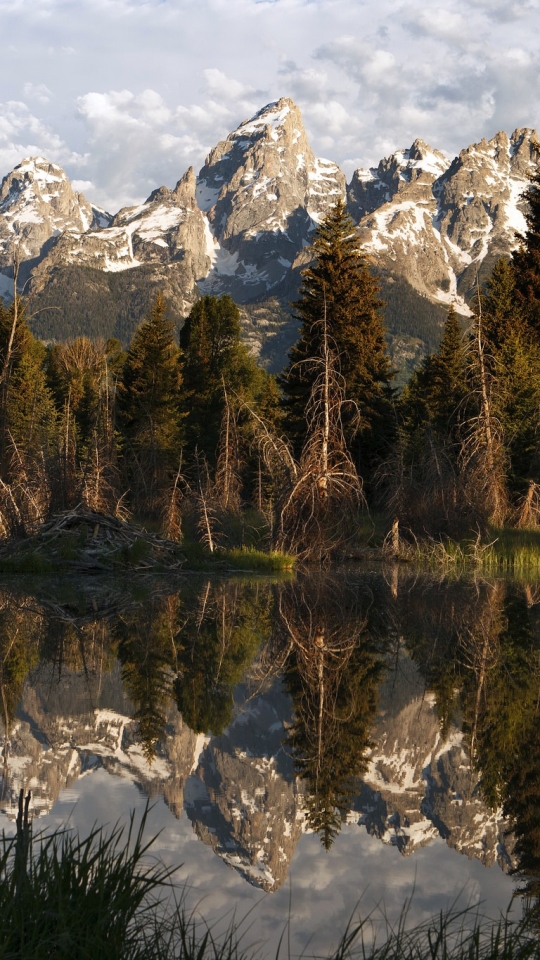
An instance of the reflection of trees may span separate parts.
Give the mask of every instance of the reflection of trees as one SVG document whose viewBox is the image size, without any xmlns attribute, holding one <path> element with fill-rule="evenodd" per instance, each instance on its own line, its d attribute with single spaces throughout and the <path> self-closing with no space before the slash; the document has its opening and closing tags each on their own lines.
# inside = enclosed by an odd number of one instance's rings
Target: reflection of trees
<svg viewBox="0 0 540 960">
<path fill-rule="evenodd" d="M 134 717 L 137 721 L 144 752 L 150 762 L 155 756 L 157 742 L 164 734 L 169 703 L 173 694 L 173 681 L 176 656 L 175 637 L 180 625 L 179 620 L 180 601 L 178 595 L 150 603 L 136 613 L 122 617 L 115 630 L 119 639 L 118 655 L 122 665 L 122 678 L 126 689 L 136 708 Z"/>
<path fill-rule="evenodd" d="M 4 731 L 2 750 L 3 767 L 2 778 L 2 797 L 7 786 L 7 776 L 9 757 L 9 735 L 15 716 L 16 707 L 21 696 L 24 683 L 28 674 L 38 661 L 40 644 L 43 633 L 43 618 L 38 610 L 32 607 L 26 598 L 15 598 L 9 590 L 1 590 L 0 595 L 0 714 Z"/>
<path fill-rule="evenodd" d="M 486 802 L 493 808 L 501 807 L 510 821 L 516 840 L 517 873 L 525 880 L 524 891 L 536 901 L 540 899 L 540 607 L 530 588 L 500 581 L 496 582 L 440 584 L 435 604 L 432 591 L 419 590 L 409 597 L 404 623 L 408 645 L 429 686 L 435 691 L 443 725 L 448 719 L 449 703 L 454 714 L 461 714 L 466 741 L 480 777 L 479 787 Z"/>
<path fill-rule="evenodd" d="M 288 742 L 297 772 L 304 782 L 307 822 L 319 835 L 325 848 L 329 849 L 350 806 L 355 780 L 363 771 L 365 751 L 369 744 L 369 733 L 377 703 L 377 690 L 382 670 L 382 661 L 366 628 L 366 620 L 361 611 L 356 593 L 332 578 L 308 578 L 284 586 L 279 597 L 280 628 L 282 648 L 286 656 L 285 677 L 287 687 L 293 698 L 295 718 L 288 735 Z"/>
<path fill-rule="evenodd" d="M 174 688 L 177 704 L 184 720 L 195 732 L 219 735 L 231 720 L 233 708 L 233 689 L 243 678 L 259 647 L 270 631 L 270 594 L 268 590 L 242 583 L 208 583 L 201 590 L 196 607 L 178 635 L 176 644 L 177 672 Z"/>
</svg>

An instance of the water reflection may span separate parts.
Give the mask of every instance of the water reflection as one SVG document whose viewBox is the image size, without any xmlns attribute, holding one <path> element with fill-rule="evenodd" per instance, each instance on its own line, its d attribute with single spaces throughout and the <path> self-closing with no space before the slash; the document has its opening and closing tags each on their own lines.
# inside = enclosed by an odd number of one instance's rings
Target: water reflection
<svg viewBox="0 0 540 960">
<path fill-rule="evenodd" d="M 350 572 L 303 575 L 286 582 L 193 579 L 172 590 L 162 581 L 144 586 L 95 582 L 85 593 L 65 582 L 36 591 L 13 584 L 0 587 L 0 680 L 3 766 L 1 784 L 3 810 L 13 811 L 20 786 L 32 789 L 36 813 L 48 811 L 61 792 L 98 767 L 133 780 L 147 796 L 162 796 L 175 817 L 187 813 L 197 837 L 250 882 L 272 891 L 283 883 L 298 840 L 305 830 L 316 831 L 328 851 L 344 823 L 358 824 L 405 855 L 441 836 L 456 851 L 517 873 L 526 896 L 534 903 L 540 898 L 540 602 L 540 594 L 532 585 L 415 576 L 395 570 L 388 575 Z"/>
</svg>

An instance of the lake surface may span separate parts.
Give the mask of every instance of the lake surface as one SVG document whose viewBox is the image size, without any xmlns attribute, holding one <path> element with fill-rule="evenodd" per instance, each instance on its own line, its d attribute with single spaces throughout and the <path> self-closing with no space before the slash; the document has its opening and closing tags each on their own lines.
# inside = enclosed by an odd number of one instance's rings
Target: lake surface
<svg viewBox="0 0 540 960">
<path fill-rule="evenodd" d="M 175 877 L 187 887 L 187 902 L 211 921 L 245 917 L 245 945 L 262 941 L 271 955 L 290 916 L 290 953 L 299 954 L 308 942 L 319 954 L 336 942 L 352 914 L 396 917 L 411 894 L 410 923 L 416 923 L 453 903 L 482 902 L 482 912 L 496 917 L 524 887 L 535 901 L 540 861 L 538 814 L 540 807 L 540 585 L 499 580 L 434 578 L 397 567 L 373 572 L 344 569 L 281 580 L 196 578 L 120 581 L 0 582 L 0 679 L 3 763 L 0 805 L 0 827 L 13 832 L 19 789 L 31 789 L 35 823 L 45 829 L 68 821 L 83 831 L 141 814 L 150 798 L 149 833 L 160 832 L 153 851 L 178 869 Z M 519 915 L 520 895 L 512 908 Z"/>
</svg>

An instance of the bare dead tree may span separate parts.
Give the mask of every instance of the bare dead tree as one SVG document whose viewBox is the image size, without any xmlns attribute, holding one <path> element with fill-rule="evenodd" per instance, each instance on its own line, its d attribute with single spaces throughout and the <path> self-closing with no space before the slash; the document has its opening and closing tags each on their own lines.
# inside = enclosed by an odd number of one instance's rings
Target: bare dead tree
<svg viewBox="0 0 540 960">
<path fill-rule="evenodd" d="M 167 539 L 179 542 L 182 538 L 182 521 L 181 506 L 184 496 L 184 492 L 183 488 L 185 483 L 182 474 L 182 457 L 181 455 L 178 468 L 172 488 L 169 495 L 166 500 L 163 518 L 163 533 Z"/>
<path fill-rule="evenodd" d="M 217 520 L 216 506 L 213 497 L 213 486 L 211 481 L 206 457 L 199 453 L 196 457 L 196 466 L 197 474 L 195 496 L 195 501 L 198 514 L 197 526 L 203 543 L 212 554 L 215 550 L 217 545 L 217 536 L 216 532 Z"/>
<path fill-rule="evenodd" d="M 466 425 L 460 459 L 460 468 L 466 500 L 476 512 L 487 520 L 497 524 L 503 523 L 508 511 L 508 499 L 506 483 L 506 458 L 501 424 L 494 415 L 491 397 L 493 379 L 487 368 L 483 336 L 482 317 L 482 303 L 477 278 L 477 307 L 474 336 L 474 368 L 476 383 L 476 390 L 479 397 L 479 409 L 477 415 L 470 419 Z"/>
<path fill-rule="evenodd" d="M 291 481 L 277 505 L 277 517 L 275 539 L 276 547 L 296 554 L 304 559 L 321 560 L 344 545 L 354 535 L 360 512 L 365 503 L 361 481 L 347 447 L 342 424 L 342 410 L 345 403 L 345 384 L 339 370 L 339 362 L 336 350 L 331 344 L 325 316 L 321 322 L 321 355 L 304 362 L 317 372 L 306 410 L 307 434 L 300 460 L 292 473 Z"/>
</svg>

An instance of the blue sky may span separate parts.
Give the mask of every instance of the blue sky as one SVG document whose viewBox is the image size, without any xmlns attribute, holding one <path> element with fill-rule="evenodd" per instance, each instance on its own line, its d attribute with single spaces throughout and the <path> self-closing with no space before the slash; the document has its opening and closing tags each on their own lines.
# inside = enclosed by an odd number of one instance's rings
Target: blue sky
<svg viewBox="0 0 540 960">
<path fill-rule="evenodd" d="M 212 146 L 267 102 L 289 95 L 299 104 L 316 154 L 338 161 L 349 176 L 356 167 L 369 165 L 419 137 L 452 155 L 470 143 L 503 129 L 540 125 L 540 0 L 443 0 L 439 4 L 380 0 L 115 0 L 0 0 L 0 26 L 3 38 L 0 125 L 0 174 L 5 174 L 26 155 L 41 154 L 61 164 L 91 200 L 112 210 L 143 199 L 159 184 L 173 185 L 191 163 L 198 169 Z"/>
</svg>

